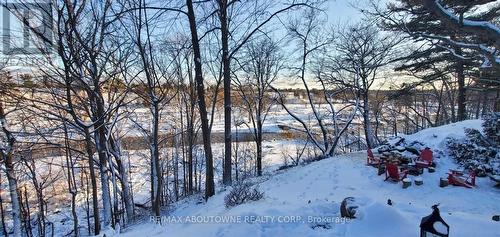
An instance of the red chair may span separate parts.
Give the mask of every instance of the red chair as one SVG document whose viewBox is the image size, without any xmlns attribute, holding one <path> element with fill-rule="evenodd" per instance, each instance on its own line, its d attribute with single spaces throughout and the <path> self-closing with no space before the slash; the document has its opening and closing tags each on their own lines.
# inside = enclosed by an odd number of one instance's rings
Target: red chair
<svg viewBox="0 0 500 237">
<path fill-rule="evenodd" d="M 367 156 L 367 165 L 374 166 L 375 166 L 375 167 L 380 165 L 381 164 L 381 160 L 379 158 L 375 158 L 375 157 L 371 149 L 368 149 L 367 152 L 368 153 Z"/>
<path fill-rule="evenodd" d="M 475 186 L 475 179 L 476 177 L 475 172 L 471 171 L 469 175 L 465 175 L 462 171 L 452 170 L 451 169 L 449 174 L 448 172 L 448 180 L 449 184 L 456 186 L 460 186 L 468 188 L 471 188 Z"/>
<path fill-rule="evenodd" d="M 415 162 L 416 167 L 423 168 L 427 168 L 432 166 L 433 164 L 433 153 L 431 149 L 427 147 L 423 150 L 421 152 L 420 156 Z"/>
<path fill-rule="evenodd" d="M 398 166 L 396 164 L 392 163 L 386 163 L 386 178 L 385 180 L 391 179 L 393 181 L 398 182 L 403 180 L 407 176 L 408 172 L 408 170 L 404 170 L 400 171 Z"/>
</svg>

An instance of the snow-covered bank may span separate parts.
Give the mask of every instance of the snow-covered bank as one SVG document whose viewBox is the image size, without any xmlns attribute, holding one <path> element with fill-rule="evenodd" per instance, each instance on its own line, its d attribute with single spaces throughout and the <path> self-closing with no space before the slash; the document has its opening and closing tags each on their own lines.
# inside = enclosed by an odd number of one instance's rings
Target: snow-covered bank
<svg viewBox="0 0 500 237">
<path fill-rule="evenodd" d="M 465 120 L 465 121 L 449 124 L 437 127 L 428 128 L 420 131 L 416 133 L 409 135 L 402 136 L 409 141 L 420 141 L 425 143 L 429 147 L 433 149 L 438 149 L 442 150 L 446 149 L 446 138 L 462 138 L 465 136 L 464 129 L 467 128 L 471 128 L 476 129 L 481 131 L 482 130 L 481 126 L 482 120 Z"/>
<path fill-rule="evenodd" d="M 181 221 L 183 223 L 167 223 L 161 226 L 153 223 L 146 218 L 143 223 L 127 228 L 124 233 L 117 235 L 122 237 L 145 236 L 257 236 L 419 236 L 419 225 L 421 218 L 431 213 L 432 204 L 440 203 L 441 215 L 450 226 L 450 236 L 458 237 L 483 236 L 500 236 L 500 223 L 492 220 L 492 216 L 500 214 L 500 190 L 496 189 L 493 182 L 486 178 L 478 178 L 476 187 L 472 189 L 451 186 L 439 188 L 439 178 L 445 175 L 449 168 L 457 167 L 448 156 L 441 157 L 435 173 L 425 172 L 422 176 L 425 185 L 419 186 L 413 185 L 407 189 L 402 189 L 402 185 L 384 181 L 384 177 L 377 175 L 376 169 L 365 165 L 366 152 L 357 152 L 327 159 L 272 174 L 258 184 L 260 190 L 265 192 L 264 199 L 228 209 L 224 206 L 224 197 L 229 191 L 220 192 L 205 203 L 200 203 L 195 200 L 178 203 L 168 215 L 181 218 L 197 216 L 206 217 L 242 217 L 240 222 L 233 220 L 229 223 L 215 223 L 217 219 L 208 220 L 209 223 L 197 223 Z M 480 128 L 480 120 L 472 120 L 435 128 L 431 128 L 406 137 L 406 139 L 424 141 L 426 145 L 436 149 L 443 149 L 444 139 L 448 136 L 458 137 L 463 136 L 463 127 Z M 340 203 L 347 196 L 355 197 L 360 205 L 359 218 L 345 222 L 334 218 L 340 217 Z M 387 205 L 387 199 L 392 199 L 393 205 Z"/>
</svg>

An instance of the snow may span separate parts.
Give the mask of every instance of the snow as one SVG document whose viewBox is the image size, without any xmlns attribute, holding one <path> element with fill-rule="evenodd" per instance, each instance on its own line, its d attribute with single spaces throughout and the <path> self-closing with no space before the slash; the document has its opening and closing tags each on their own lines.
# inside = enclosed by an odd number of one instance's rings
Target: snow
<svg viewBox="0 0 500 237">
<path fill-rule="evenodd" d="M 446 9 L 436 0 L 435 1 L 435 5 L 439 8 L 441 12 L 445 14 L 451 19 L 457 22 L 466 26 L 476 26 L 483 27 L 490 30 L 495 32 L 500 35 L 500 28 L 498 27 L 494 24 L 490 22 L 486 21 L 476 21 L 465 19 L 460 20 L 459 17 L 455 16 L 452 12 Z"/>
<path fill-rule="evenodd" d="M 385 182 L 383 175 L 378 177 L 376 169 L 365 165 L 366 152 L 357 152 L 326 159 L 306 165 L 268 174 L 264 177 L 253 180 L 261 191 L 265 193 L 263 199 L 227 209 L 224 205 L 224 197 L 230 190 L 221 190 L 205 203 L 196 198 L 182 201 L 172 206 L 168 216 L 183 217 L 213 216 L 238 217 L 240 222 L 212 221 L 208 223 L 195 223 L 189 222 L 156 224 L 146 219 L 136 225 L 123 229 L 124 233 L 115 235 L 122 237 L 140 236 L 146 234 L 151 237 L 172 236 L 335 236 L 418 236 L 420 220 L 432 212 L 431 206 L 440 202 L 441 217 L 449 224 L 454 237 L 467 236 L 499 236 L 500 230 L 498 223 L 491 220 L 492 215 L 497 214 L 500 200 L 500 192 L 488 178 L 477 179 L 477 187 L 470 189 L 451 186 L 439 188 L 439 178 L 449 169 L 456 166 L 444 156 L 435 173 L 426 172 L 420 177 L 428 181 L 423 185 L 402 189 L 401 183 Z M 441 148 L 447 136 L 462 137 L 464 127 L 480 128 L 481 120 L 471 120 L 439 127 L 427 129 L 405 138 L 423 141 L 430 147 Z M 340 218 L 340 202 L 347 197 L 354 197 L 358 206 L 355 219 Z M 386 204 L 388 199 L 392 200 L 392 206 Z"/>
<path fill-rule="evenodd" d="M 438 232 L 442 234 L 448 234 L 448 231 L 446 226 L 440 222 L 436 222 L 433 224 L 433 228 Z"/>
<path fill-rule="evenodd" d="M 419 141 L 424 143 L 433 150 L 444 150 L 446 147 L 446 139 L 447 137 L 459 139 L 465 137 L 464 130 L 466 128 L 472 128 L 476 129 L 480 131 L 482 130 L 481 124 L 482 120 L 466 120 L 459 122 L 450 124 L 442 126 L 425 129 L 413 134 L 403 136 L 409 143 L 413 141 Z"/>
</svg>

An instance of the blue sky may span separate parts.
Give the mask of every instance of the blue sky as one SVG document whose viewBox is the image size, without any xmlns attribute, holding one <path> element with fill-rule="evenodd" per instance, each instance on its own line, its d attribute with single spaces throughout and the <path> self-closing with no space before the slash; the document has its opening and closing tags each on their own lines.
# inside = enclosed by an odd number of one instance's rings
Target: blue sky
<svg viewBox="0 0 500 237">
<path fill-rule="evenodd" d="M 328 19 L 330 23 L 344 22 L 349 21 L 355 21 L 360 20 L 362 16 L 359 12 L 359 11 L 355 9 L 350 6 L 350 3 L 357 4 L 361 1 L 357 0 L 329 0 L 327 6 L 328 4 L 327 14 L 328 12 Z"/>
</svg>

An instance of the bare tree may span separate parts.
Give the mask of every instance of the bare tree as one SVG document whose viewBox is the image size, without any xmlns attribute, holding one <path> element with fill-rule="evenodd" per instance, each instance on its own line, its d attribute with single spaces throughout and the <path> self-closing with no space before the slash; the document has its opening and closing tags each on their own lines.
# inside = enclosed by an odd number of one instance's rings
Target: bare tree
<svg viewBox="0 0 500 237">
<path fill-rule="evenodd" d="M 324 21 L 320 18 L 316 9 L 307 9 L 303 14 L 304 21 L 300 20 L 292 21 L 289 27 L 290 34 L 293 40 L 297 42 L 298 53 L 300 60 L 300 65 L 292 68 L 301 82 L 307 96 L 308 106 L 312 111 L 314 122 L 309 123 L 300 118 L 298 114 L 287 107 L 282 95 L 277 88 L 272 88 L 279 93 L 278 101 L 283 107 L 294 119 L 300 123 L 309 140 L 317 148 L 321 151 L 322 157 L 332 156 L 341 137 L 350 125 L 358 109 L 358 100 L 359 96 L 355 95 L 346 98 L 355 99 L 339 109 L 335 108 L 335 99 L 341 98 L 334 98 L 344 93 L 348 94 L 354 92 L 347 87 L 340 86 L 327 89 L 327 78 L 323 72 L 325 69 L 324 63 L 320 59 L 318 63 L 312 64 L 312 57 L 315 53 L 324 54 L 327 52 L 327 46 L 333 42 L 333 38 L 332 33 L 323 28 Z M 341 128 L 338 122 L 340 115 L 344 113 L 353 106 L 350 115 L 346 114 L 345 122 Z M 314 92 L 309 88 L 312 82 L 321 85 L 322 89 Z M 326 104 L 326 110 L 321 110 L 320 100 L 324 100 Z M 307 75 L 313 72 L 314 78 L 309 78 Z"/>
<path fill-rule="evenodd" d="M 128 184 L 119 146 L 119 142 L 112 132 L 119 117 L 119 108 L 123 105 L 128 91 L 118 89 L 123 82 L 120 76 L 121 64 L 129 54 L 121 49 L 123 42 L 117 32 L 117 17 L 115 12 L 120 12 L 122 6 L 114 4 L 110 1 L 80 1 L 72 2 L 64 1 L 55 8 L 55 40 L 47 39 L 39 28 L 34 28 L 24 21 L 26 27 L 42 41 L 56 46 L 57 57 L 59 61 L 55 63 L 50 54 L 44 54 L 42 59 L 47 59 L 48 65 L 39 69 L 47 81 L 45 85 L 39 92 L 51 95 L 58 100 L 46 101 L 46 97 L 34 98 L 25 98 L 32 102 L 39 109 L 68 123 L 71 127 L 77 129 L 84 138 L 85 144 L 85 150 L 88 158 L 93 200 L 94 229 L 95 235 L 101 232 L 101 221 L 99 216 L 97 177 L 94 171 L 94 165 L 98 164 L 101 189 L 101 198 L 103 206 L 103 223 L 105 227 L 116 224 L 117 219 L 113 218 L 113 208 L 111 204 L 111 190 L 117 199 L 116 170 L 119 174 L 122 191 L 122 199 L 129 215 L 133 210 Z M 15 12 L 23 19 L 18 9 L 11 9 Z M 94 152 L 97 151 L 98 163 L 94 159 Z M 114 211 L 119 212 L 115 201 Z M 110 187 L 110 173 L 112 184 Z"/>
<path fill-rule="evenodd" d="M 193 54 L 196 86 L 198 99 L 198 106 L 202 127 L 202 132 L 205 154 L 206 165 L 205 186 L 205 199 L 207 199 L 215 194 L 213 167 L 213 155 L 211 145 L 210 131 L 207 114 L 205 98 L 205 91 L 200 47 L 198 33 L 196 18 L 192 0 L 186 0 L 186 4 L 188 9 L 187 13 L 190 29 Z"/>
<path fill-rule="evenodd" d="M 160 139 L 160 124 L 162 121 L 162 111 L 170 102 L 175 97 L 174 84 L 172 81 L 171 74 L 168 70 L 168 65 L 160 65 L 167 62 L 159 58 L 166 57 L 157 49 L 157 45 L 153 43 L 152 35 L 152 29 L 155 28 L 155 19 L 150 17 L 144 0 L 128 1 L 127 9 L 138 9 L 130 12 L 130 22 L 122 22 L 124 28 L 132 39 L 134 47 L 137 49 L 139 72 L 134 88 L 136 87 L 135 93 L 149 109 L 151 121 L 146 126 L 139 121 L 133 121 L 136 126 L 145 134 L 149 145 L 151 161 L 151 199 L 153 212 L 156 216 L 160 216 L 160 212 L 164 182 L 162 175 L 162 165 L 160 159 L 160 143 L 162 143 L 162 139 Z M 133 25 L 133 30 L 127 29 L 127 25 Z M 174 55 L 174 60 L 177 55 Z"/>
<path fill-rule="evenodd" d="M 343 87 L 355 88 L 358 97 L 362 100 L 362 112 L 363 116 L 365 137 L 368 148 L 372 148 L 376 145 L 374 133 L 370 119 L 369 92 L 379 73 L 382 68 L 390 63 L 394 58 L 394 52 L 393 48 L 398 44 L 399 39 L 391 35 L 383 35 L 374 27 L 368 24 L 357 24 L 348 26 L 338 32 L 337 38 L 335 44 L 336 52 L 330 63 L 333 74 L 329 79 L 329 83 L 336 84 Z"/>
<path fill-rule="evenodd" d="M 267 11 L 272 8 L 267 1 L 245 2 L 234 0 L 216 0 L 217 5 L 216 10 L 219 22 L 222 57 L 221 59 L 223 80 L 224 96 L 224 140 L 225 145 L 223 175 L 223 183 L 230 186 L 232 182 L 231 168 L 232 160 L 231 144 L 232 140 L 231 129 L 231 83 L 232 81 L 231 76 L 232 72 L 231 65 L 232 61 L 243 46 L 252 39 L 257 32 L 259 32 L 275 18 L 291 10 L 302 7 L 312 7 L 315 1 L 293 1 L 287 2 L 282 5 L 273 4 L 277 10 L 273 12 Z M 230 46 L 230 41 L 236 42 Z"/>
<path fill-rule="evenodd" d="M 4 97 L 9 89 L 9 83 L 7 75 L 3 74 L 0 83 L 1 88 L 0 92 L 0 125 L 1 129 L 0 136 L 1 140 L 0 145 L 0 162 L 2 162 L 4 167 L 3 170 L 6 175 L 9 187 L 9 191 L 11 203 L 13 227 L 13 237 L 22 237 L 22 232 L 21 207 L 19 201 L 19 195 L 18 182 L 15 169 L 15 162 L 14 158 L 16 140 L 13 133 L 9 128 L 7 117 L 8 112 L 4 107 Z"/>
<path fill-rule="evenodd" d="M 272 96 L 271 85 L 278 77 L 280 72 L 283 68 L 283 61 L 277 43 L 265 37 L 257 41 L 249 43 L 245 48 L 244 59 L 242 69 L 244 73 L 241 79 L 235 74 L 235 83 L 242 98 L 244 108 L 248 114 L 249 119 L 249 123 L 244 123 L 252 130 L 254 139 L 256 146 L 256 161 L 257 175 L 262 176 L 262 155 L 263 125 L 266 120 L 269 111 L 275 100 Z"/>
</svg>

